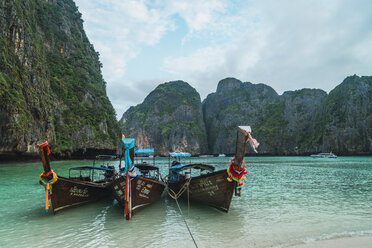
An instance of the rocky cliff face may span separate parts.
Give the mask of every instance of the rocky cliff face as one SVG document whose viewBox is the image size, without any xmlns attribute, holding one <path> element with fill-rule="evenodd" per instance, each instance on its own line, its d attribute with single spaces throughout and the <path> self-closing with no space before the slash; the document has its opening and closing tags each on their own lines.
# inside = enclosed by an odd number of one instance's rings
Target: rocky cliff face
<svg viewBox="0 0 372 248">
<path fill-rule="evenodd" d="M 237 125 L 249 125 L 255 127 L 264 120 L 265 111 L 270 111 L 273 105 L 276 107 L 279 100 L 278 94 L 270 87 L 263 84 L 255 85 L 249 82 L 243 83 L 235 78 L 227 78 L 219 82 L 216 93 L 209 94 L 207 98 L 203 102 L 203 114 L 207 132 L 209 153 L 217 154 L 222 153 L 235 153 L 235 147 Z M 265 142 L 260 143 L 265 144 Z"/>
<path fill-rule="evenodd" d="M 328 151 L 332 151 L 343 154 L 372 154 L 372 77 L 359 77 L 355 75 L 347 78 L 333 90 L 329 94 L 325 99 L 321 109 L 318 111 L 317 122 L 318 131 L 317 135 L 321 150 Z"/>
<path fill-rule="evenodd" d="M 354 76 L 347 78 L 328 95 L 323 90 L 307 89 L 286 92 L 280 96 L 270 87 L 260 84 L 243 83 L 238 80 L 231 78 L 225 79 L 219 82 L 216 93 L 210 94 L 203 102 L 203 111 L 208 137 L 209 153 L 234 153 L 236 125 L 250 125 L 253 130 L 253 135 L 261 142 L 260 152 L 277 155 L 293 155 L 332 151 L 338 154 L 370 154 L 372 150 L 372 89 L 372 77 L 362 77 Z"/>
<path fill-rule="evenodd" d="M 316 113 L 321 107 L 323 101 L 327 94 L 323 90 L 315 89 L 301 89 L 303 90 L 290 91 L 284 92 L 280 99 L 283 105 L 283 120 L 279 127 L 283 129 L 281 133 L 281 137 L 278 137 L 281 141 L 275 151 L 276 154 L 289 154 L 287 155 L 310 153 L 317 150 L 317 144 L 314 138 L 316 134 L 315 127 Z M 266 150 L 267 153 L 272 153 L 275 149 Z M 263 137 L 267 138 L 264 132 L 260 133 Z M 260 125 L 256 129 L 261 130 Z M 271 148 L 274 148 L 273 144 Z"/>
<path fill-rule="evenodd" d="M 80 13 L 72 0 L 49 1 L 41 0 L 20 1 L 0 0 L 0 149 L 0 155 L 37 155 L 36 140 L 47 139 L 50 143 L 54 152 L 62 156 L 77 153 L 83 154 L 89 150 L 102 149 L 116 149 L 117 141 L 120 136 L 120 129 L 115 117 L 115 112 L 106 94 L 105 83 L 101 74 L 101 66 L 98 56 L 86 36 L 84 31 Z"/>
<path fill-rule="evenodd" d="M 353 76 L 347 78 L 328 95 L 325 91 L 317 89 L 304 89 L 285 92 L 280 96 L 269 86 L 261 84 L 244 83 L 234 78 L 227 78 L 219 82 L 215 93 L 209 94 L 202 104 L 202 114 L 204 121 L 204 126 L 201 121 L 200 106 L 200 98 L 196 91 L 184 82 L 174 82 L 161 85 L 148 96 L 143 103 L 135 107 L 130 108 L 123 116 L 121 124 L 127 136 L 135 137 L 139 146 L 144 147 L 154 146 L 162 155 L 175 150 L 188 151 L 194 154 L 205 153 L 215 154 L 224 153 L 233 154 L 235 151 L 236 127 L 240 125 L 250 125 L 253 130 L 253 136 L 257 138 L 261 144 L 259 150 L 261 154 L 284 155 L 297 155 L 331 151 L 341 155 L 372 154 L 372 77 L 363 77 Z M 254 153 L 248 147 L 247 153 Z M 207 135 L 207 140 L 205 140 L 204 129 Z"/>
<path fill-rule="evenodd" d="M 126 137 L 132 137 L 136 139 L 136 145 L 143 148 L 150 147 L 155 147 L 155 154 L 166 155 L 172 151 L 178 151 L 189 152 L 193 154 L 203 154 L 207 152 L 207 146 L 206 133 L 202 115 L 200 96 L 195 89 L 185 82 L 179 81 L 165 83 L 160 85 L 146 97 L 143 103 L 131 108 L 124 113 L 120 121 L 123 131 Z"/>
</svg>

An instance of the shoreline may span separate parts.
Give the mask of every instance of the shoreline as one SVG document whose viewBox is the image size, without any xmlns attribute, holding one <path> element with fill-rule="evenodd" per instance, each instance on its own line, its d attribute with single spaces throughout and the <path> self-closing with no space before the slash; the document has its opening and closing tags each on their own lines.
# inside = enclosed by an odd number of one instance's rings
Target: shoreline
<svg viewBox="0 0 372 248">
<path fill-rule="evenodd" d="M 349 247 L 358 248 L 368 248 L 372 247 L 372 236 L 367 235 L 365 236 L 361 236 L 339 237 L 333 238 L 331 239 L 317 240 L 310 242 L 306 242 L 306 243 L 288 246 L 284 246 L 286 247 L 291 248 L 331 248 L 335 247 L 340 248 L 351 248 Z"/>
<path fill-rule="evenodd" d="M 8 155 L 0 154 L 0 164 L 6 164 L 25 162 L 39 162 L 40 158 L 38 154 L 13 156 Z M 59 156 L 55 154 L 51 153 L 50 158 L 54 161 L 63 161 L 86 160 L 93 160 L 98 153 L 95 155 L 90 154 L 85 156 L 83 155 L 73 155 L 70 157 Z M 308 155 L 275 155 L 263 154 L 259 155 L 247 154 L 244 156 L 248 158 L 252 158 L 257 157 L 257 158 L 268 157 L 273 157 L 277 158 L 282 157 L 311 157 Z M 358 157 L 362 158 L 365 157 L 372 157 L 372 154 L 357 154 L 353 155 L 341 155 L 337 158 Z M 229 158 L 232 156 L 228 155 L 224 157 L 220 157 L 212 155 L 204 156 L 197 155 L 195 156 L 191 156 L 191 158 Z M 157 156 L 163 158 L 168 158 L 168 156 Z M 329 159 L 327 158 L 316 158 L 313 160 L 320 159 Z"/>
</svg>

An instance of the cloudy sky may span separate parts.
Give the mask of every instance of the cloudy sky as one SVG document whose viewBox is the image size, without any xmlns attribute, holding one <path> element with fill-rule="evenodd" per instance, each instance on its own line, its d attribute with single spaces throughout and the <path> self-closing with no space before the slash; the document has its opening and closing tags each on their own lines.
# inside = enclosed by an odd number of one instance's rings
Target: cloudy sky
<svg viewBox="0 0 372 248">
<path fill-rule="evenodd" d="M 75 0 L 84 21 L 84 28 L 91 42 L 100 54 L 100 59 L 103 64 L 103 76 L 107 83 L 107 93 L 117 113 L 118 120 L 130 106 L 139 104 L 160 83 L 175 80 L 184 80 L 197 89 L 203 99 L 210 93 L 215 92 L 217 84 L 223 78 L 234 77 L 244 82 L 263 83 L 271 86 L 280 94 L 287 90 L 294 90 L 304 88 L 320 88 L 328 92 L 349 75 L 372 75 L 372 1 L 366 0 L 287 0 L 234 1 L 228 0 L 151 0 Z"/>
</svg>

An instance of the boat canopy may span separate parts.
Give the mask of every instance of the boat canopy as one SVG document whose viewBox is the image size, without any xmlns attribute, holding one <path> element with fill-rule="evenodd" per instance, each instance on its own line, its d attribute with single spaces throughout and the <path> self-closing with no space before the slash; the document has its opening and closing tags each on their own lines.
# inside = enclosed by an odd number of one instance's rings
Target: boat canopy
<svg viewBox="0 0 372 248">
<path fill-rule="evenodd" d="M 116 155 L 98 155 L 97 154 L 96 159 L 115 159 L 119 157 Z"/>
<path fill-rule="evenodd" d="M 215 167 L 211 165 L 204 164 L 198 163 L 200 164 L 182 164 L 176 165 L 171 167 L 170 170 L 177 171 L 182 171 L 184 170 L 193 168 L 194 169 L 207 170 L 211 172 L 213 172 L 215 168 Z"/>
<path fill-rule="evenodd" d="M 154 148 L 145 148 L 141 149 L 135 149 L 134 152 L 136 154 L 143 154 L 150 153 L 154 153 Z"/>
<path fill-rule="evenodd" d="M 158 170 L 160 169 L 156 166 L 149 164 L 145 162 L 144 163 L 136 164 L 135 163 L 135 167 L 139 169 L 140 170 Z"/>
<path fill-rule="evenodd" d="M 169 157 L 191 157 L 191 154 L 190 153 L 182 152 L 172 152 L 168 154 L 171 156 Z"/>
<path fill-rule="evenodd" d="M 99 170 L 112 171 L 114 170 L 110 168 L 99 167 L 93 166 L 83 166 L 81 167 L 74 167 L 69 169 L 72 170 L 91 170 L 95 169 Z"/>
</svg>

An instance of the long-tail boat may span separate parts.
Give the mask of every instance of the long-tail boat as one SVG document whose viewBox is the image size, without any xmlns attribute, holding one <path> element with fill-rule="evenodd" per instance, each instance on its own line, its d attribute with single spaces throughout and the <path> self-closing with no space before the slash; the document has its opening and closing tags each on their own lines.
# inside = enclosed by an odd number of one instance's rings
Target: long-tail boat
<svg viewBox="0 0 372 248">
<path fill-rule="evenodd" d="M 227 169 L 216 171 L 215 170 L 214 166 L 205 164 L 182 164 L 177 161 L 173 161 L 172 165 L 169 169 L 169 174 L 167 180 L 169 193 L 175 200 L 179 197 L 193 201 L 199 202 L 216 208 L 225 212 L 228 212 L 233 194 L 240 196 L 240 191 L 246 172 L 243 163 L 247 144 L 249 141 L 254 151 L 259 146 L 258 142 L 250 136 L 251 128 L 248 126 L 238 126 L 235 157 L 230 160 L 230 165 Z M 170 157 L 180 158 L 191 156 L 187 153 L 170 153 Z"/>
<path fill-rule="evenodd" d="M 90 202 L 96 201 L 104 197 L 110 196 L 110 185 L 115 177 L 115 171 L 113 167 L 109 168 L 102 166 L 86 166 L 70 168 L 69 171 L 69 177 L 58 176 L 51 168 L 49 158 L 50 150 L 46 141 L 37 142 L 44 170 L 40 177 L 40 183 L 44 185 L 46 190 L 45 195 L 45 210 L 48 211 L 51 202 L 53 213 L 69 207 L 84 204 Z M 116 156 L 99 155 L 96 159 L 101 159 L 102 157 L 113 158 Z"/>
<path fill-rule="evenodd" d="M 112 183 L 112 193 L 114 197 L 124 209 L 124 213 L 127 220 L 130 220 L 133 214 L 140 208 L 150 204 L 157 200 L 163 192 L 166 184 L 160 179 L 159 168 L 154 165 L 144 163 L 134 164 L 134 152 L 135 140 L 126 138 L 121 140 L 125 157 L 125 167 L 121 171 L 121 175 Z"/>
</svg>

